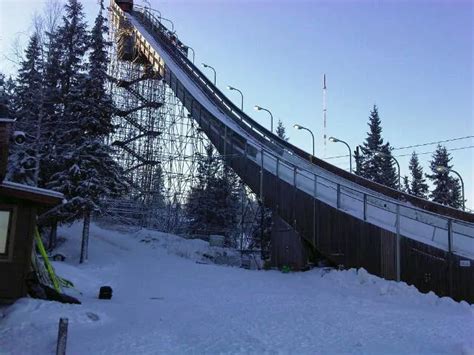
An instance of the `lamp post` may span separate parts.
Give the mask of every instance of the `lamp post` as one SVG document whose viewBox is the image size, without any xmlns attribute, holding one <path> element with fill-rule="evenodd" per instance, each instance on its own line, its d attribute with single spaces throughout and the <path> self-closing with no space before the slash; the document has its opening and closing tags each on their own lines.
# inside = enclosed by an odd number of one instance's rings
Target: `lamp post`
<svg viewBox="0 0 474 355">
<path fill-rule="evenodd" d="M 461 183 L 462 197 L 462 207 L 464 211 L 465 209 L 465 198 L 464 183 L 462 178 L 460 174 L 456 171 L 444 166 L 437 166 L 436 169 L 436 171 L 441 172 L 451 172 L 455 174 L 459 177 Z"/>
<path fill-rule="evenodd" d="M 229 85 L 227 87 L 228 90 L 235 91 L 239 92 L 241 96 L 241 111 L 243 111 L 243 101 L 244 103 L 243 93 L 238 89 Z"/>
<path fill-rule="evenodd" d="M 352 173 L 352 152 L 350 147 L 348 143 L 344 141 L 334 137 L 329 137 L 329 141 L 332 142 L 339 142 L 345 144 L 349 151 L 349 157 L 350 169 L 350 173 Z"/>
<path fill-rule="evenodd" d="M 293 127 L 298 130 L 305 130 L 309 132 L 311 134 L 312 138 L 312 155 L 315 156 L 315 140 L 313 132 L 309 129 L 300 125 L 296 124 L 295 123 Z"/>
<path fill-rule="evenodd" d="M 208 68 L 212 70 L 214 75 L 214 77 L 212 78 L 214 78 L 213 82 L 215 86 L 216 84 L 216 70 L 211 66 L 205 63 L 202 63 L 202 65 L 204 68 Z"/>
<path fill-rule="evenodd" d="M 399 191 L 401 189 L 400 172 L 400 166 L 398 160 L 393 157 L 393 155 L 384 153 L 376 150 L 375 155 L 388 157 L 394 160 L 397 166 L 398 172 L 398 187 Z"/>
<path fill-rule="evenodd" d="M 264 108 L 257 105 L 255 105 L 254 108 L 256 111 L 261 111 L 259 110 L 265 111 L 269 113 L 271 118 L 271 131 L 273 134 L 273 116 L 271 112 L 267 109 Z"/>
</svg>

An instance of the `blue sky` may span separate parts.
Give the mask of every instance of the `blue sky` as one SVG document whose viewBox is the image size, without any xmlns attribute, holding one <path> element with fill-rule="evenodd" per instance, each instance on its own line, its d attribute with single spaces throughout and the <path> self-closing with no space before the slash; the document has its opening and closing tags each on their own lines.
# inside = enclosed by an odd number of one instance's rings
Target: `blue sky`
<svg viewBox="0 0 474 355">
<path fill-rule="evenodd" d="M 425 0 L 401 1 L 230 1 L 150 0 L 152 6 L 174 21 L 179 38 L 196 50 L 196 62 L 205 62 L 217 68 L 217 85 L 223 90 L 229 84 L 244 91 L 244 109 L 259 122 L 269 125 L 269 116 L 264 112 L 257 112 L 252 109 L 255 103 L 271 110 L 275 118 L 280 118 L 287 127 L 291 142 L 311 152 L 311 139 L 307 132 L 294 130 L 291 125 L 298 123 L 312 129 L 316 136 L 316 155 L 329 157 L 346 154 L 346 148 L 340 144 L 328 143 L 325 149 L 323 143 L 322 96 L 322 75 L 326 72 L 328 88 L 328 109 L 327 134 L 346 140 L 353 147 L 362 142 L 366 136 L 369 111 L 377 103 L 382 121 L 384 139 L 398 147 L 474 135 L 473 72 L 473 7 L 471 1 L 429 1 Z M 7 72 L 12 65 L 2 57 L 10 52 L 10 46 L 17 33 L 28 31 L 34 10 L 41 11 L 42 1 L 0 0 L 0 70 Z M 474 148 L 452 151 L 454 168 L 464 177 L 469 207 L 474 208 Z M 445 143 L 448 149 L 474 146 L 474 138 Z M 83 0 L 91 23 L 96 12 L 97 0 Z M 402 174 L 408 174 L 408 157 L 399 156 Z M 347 158 L 329 160 L 342 168 L 348 168 Z M 426 173 L 431 154 L 419 155 Z M 434 151 L 435 145 L 413 148 L 419 153 Z M 228 96 L 239 104 L 240 96 L 234 92 L 228 92 Z M 395 151 L 394 155 L 410 154 L 412 149 Z"/>
</svg>

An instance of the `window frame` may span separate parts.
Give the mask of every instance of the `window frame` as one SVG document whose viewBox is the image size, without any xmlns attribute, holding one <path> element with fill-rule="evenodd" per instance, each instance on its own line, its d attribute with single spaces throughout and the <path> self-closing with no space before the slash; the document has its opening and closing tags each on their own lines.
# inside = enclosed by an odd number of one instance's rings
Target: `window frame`
<svg viewBox="0 0 474 355">
<path fill-rule="evenodd" d="M 0 212 L 9 212 L 9 216 L 8 223 L 5 248 L 4 254 L 0 252 L 0 262 L 11 261 L 13 257 L 13 252 L 15 231 L 15 227 L 17 211 L 17 206 L 8 204 L 0 204 Z"/>
</svg>

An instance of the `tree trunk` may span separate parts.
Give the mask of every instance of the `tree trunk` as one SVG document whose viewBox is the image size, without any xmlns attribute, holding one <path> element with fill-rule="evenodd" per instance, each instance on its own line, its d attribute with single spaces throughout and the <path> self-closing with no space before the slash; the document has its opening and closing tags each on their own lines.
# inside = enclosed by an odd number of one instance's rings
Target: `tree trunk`
<svg viewBox="0 0 474 355">
<path fill-rule="evenodd" d="M 85 211 L 84 214 L 83 228 L 82 237 L 81 248 L 80 263 L 86 262 L 88 259 L 88 247 L 89 235 L 90 219 L 90 215 L 91 215 L 90 211 Z"/>
<path fill-rule="evenodd" d="M 48 250 L 52 250 L 56 247 L 57 239 L 57 222 L 55 222 L 50 226 L 48 245 Z"/>
</svg>

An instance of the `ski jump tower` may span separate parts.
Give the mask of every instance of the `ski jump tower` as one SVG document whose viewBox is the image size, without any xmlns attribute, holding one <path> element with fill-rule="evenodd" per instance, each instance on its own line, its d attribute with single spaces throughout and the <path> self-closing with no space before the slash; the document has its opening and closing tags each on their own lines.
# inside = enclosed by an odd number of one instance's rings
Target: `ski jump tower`
<svg viewBox="0 0 474 355">
<path fill-rule="evenodd" d="M 272 257 L 275 264 L 300 265 L 309 261 L 308 251 L 318 251 L 333 263 L 346 267 L 362 267 L 371 273 L 389 279 L 406 282 L 425 292 L 429 291 L 474 303 L 474 215 L 412 196 L 367 180 L 331 165 L 281 139 L 252 119 L 223 94 L 188 58 L 188 47 L 147 8 L 132 7 L 131 1 L 112 0 L 110 7 L 116 47 L 112 68 L 119 76 L 116 90 L 125 93 L 121 99 L 123 114 L 118 120 L 124 126 L 117 133 L 116 144 L 124 150 L 124 165 L 130 170 L 130 178 L 145 197 L 148 191 L 153 191 L 153 172 L 158 164 L 165 169 L 189 156 L 188 165 L 182 165 L 183 172 L 190 174 L 180 182 L 183 186 L 188 183 L 195 163 L 192 152 L 199 149 L 200 140 L 205 135 L 225 159 L 225 163 L 232 168 L 265 205 L 278 215 L 283 228 L 294 231 L 291 238 L 281 235 L 273 239 Z M 176 172 L 169 170 L 165 172 L 172 178 Z M 175 181 L 169 181 L 170 192 Z M 172 127 L 183 127 L 181 131 Z M 141 105 L 142 110 L 134 110 Z"/>
<path fill-rule="evenodd" d="M 142 210 L 142 223 L 149 226 L 154 224 L 155 209 L 166 208 L 166 211 L 158 211 L 165 220 L 158 221 L 161 225 L 165 224 L 167 230 L 176 230 L 180 219 L 181 207 L 185 201 L 197 169 L 197 163 L 208 141 L 202 133 L 194 120 L 190 118 L 189 113 L 164 80 L 161 74 L 156 71 L 144 55 L 134 44 L 133 29 L 125 24 L 115 11 L 111 11 L 111 43 L 109 73 L 112 80 L 110 89 L 119 111 L 114 119 L 115 132 L 109 139 L 109 143 L 119 148 L 117 158 L 126 172 L 127 181 L 131 187 L 129 205 L 123 205 L 125 201 L 116 201 L 119 212 L 123 212 L 128 209 Z M 133 0 L 116 1 L 125 10 L 132 9 Z M 161 195 L 166 201 L 157 201 Z M 116 3 L 112 0 L 111 6 L 113 9 Z"/>
</svg>

